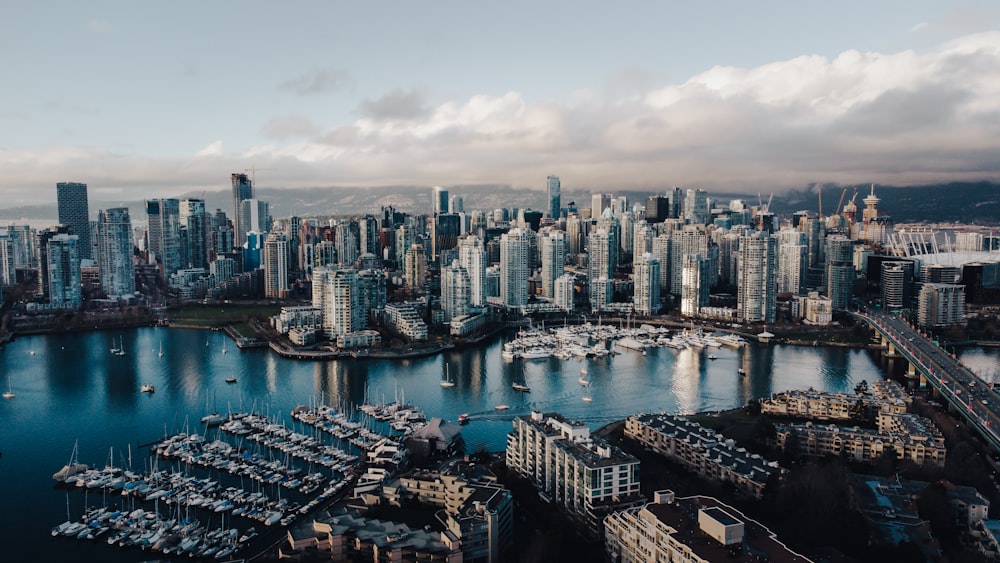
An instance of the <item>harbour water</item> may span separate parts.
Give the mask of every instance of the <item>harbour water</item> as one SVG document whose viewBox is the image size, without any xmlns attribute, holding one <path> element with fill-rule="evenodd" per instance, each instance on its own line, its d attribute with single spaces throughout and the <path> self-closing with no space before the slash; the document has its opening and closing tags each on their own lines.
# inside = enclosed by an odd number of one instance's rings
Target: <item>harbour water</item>
<svg viewBox="0 0 1000 563">
<path fill-rule="evenodd" d="M 17 397 L 0 402 L 0 506 L 6 516 L 0 530 L 0 560 L 69 560 L 139 561 L 157 557 L 151 553 L 111 548 L 103 542 L 86 542 L 50 537 L 50 528 L 66 519 L 67 493 L 55 487 L 51 475 L 68 462 L 74 443 L 79 443 L 79 462 L 103 466 L 113 446 L 117 462 L 129 451 L 139 471 L 148 460 L 148 448 L 139 447 L 176 431 L 201 431 L 200 418 L 208 412 L 254 411 L 290 420 L 290 409 L 319 401 L 342 406 L 404 398 L 427 414 L 455 421 L 462 412 L 472 416 L 462 431 L 469 449 L 503 450 L 512 418 L 534 410 L 555 411 L 597 427 L 634 413 L 660 411 L 685 413 L 733 408 L 777 391 L 800 388 L 850 392 L 859 381 L 881 379 L 887 371 L 901 370 L 871 351 L 839 348 L 774 346 L 695 350 L 651 349 L 646 356 L 628 349 L 604 359 L 549 359 L 504 361 L 501 356 L 503 338 L 475 347 L 413 360 L 353 360 L 317 363 L 282 359 L 267 350 L 240 351 L 219 332 L 146 328 L 130 330 L 17 338 L 0 352 L 0 381 L 9 385 Z M 962 352 L 963 361 L 986 376 L 998 371 L 1000 349 L 970 349 Z M 84 506 L 103 502 L 74 491 L 69 495 L 71 518 L 79 518 Z M 585 391 L 578 381 L 583 367 L 588 368 L 590 403 L 582 401 Z M 439 386 L 446 366 L 454 387 Z M 531 387 L 529 394 L 512 389 L 514 381 Z M 109 352 L 119 342 L 124 349 L 124 356 Z M 139 392 L 146 383 L 155 387 L 153 394 Z M 497 404 L 510 405 L 507 411 L 494 410 Z M 737 373 L 741 366 L 748 368 L 746 377 Z"/>
</svg>

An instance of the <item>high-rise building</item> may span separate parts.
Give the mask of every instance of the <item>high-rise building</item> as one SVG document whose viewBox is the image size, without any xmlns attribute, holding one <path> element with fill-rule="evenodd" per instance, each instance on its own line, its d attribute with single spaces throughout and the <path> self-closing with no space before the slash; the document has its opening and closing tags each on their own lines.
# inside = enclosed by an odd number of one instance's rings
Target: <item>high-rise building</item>
<svg viewBox="0 0 1000 563">
<path fill-rule="evenodd" d="M 149 250 L 152 255 L 150 260 L 155 260 L 160 266 L 161 275 L 164 280 L 168 280 L 171 274 L 182 268 L 179 208 L 179 201 L 175 199 L 155 199 L 146 201 L 146 208 L 149 238 Z"/>
<path fill-rule="evenodd" d="M 914 264 L 910 261 L 883 261 L 881 265 L 881 279 L 880 287 L 883 310 L 890 311 L 910 307 L 913 293 L 913 272 Z"/>
<path fill-rule="evenodd" d="M 333 338 L 366 329 L 366 316 L 360 305 L 360 291 L 357 271 L 353 269 L 341 269 L 315 268 L 314 275 L 313 306 L 323 308 L 323 328 L 327 337 Z"/>
<path fill-rule="evenodd" d="M 341 221 L 336 225 L 335 232 L 335 242 L 337 254 L 337 263 L 343 268 L 351 268 L 360 255 L 360 247 L 359 224 L 353 221 Z"/>
<path fill-rule="evenodd" d="M 241 203 L 246 200 L 254 199 L 254 192 L 251 179 L 245 174 L 235 173 L 231 175 L 233 202 L 233 224 L 235 236 L 234 244 L 236 248 L 242 248 L 246 240 L 246 233 L 251 230 L 255 230 L 248 225 L 242 223 Z"/>
<path fill-rule="evenodd" d="M 575 275 L 566 273 L 556 279 L 554 286 L 554 296 L 553 300 L 555 305 L 564 311 L 571 312 L 574 310 L 575 284 Z"/>
<path fill-rule="evenodd" d="M 50 305 L 57 308 L 76 309 L 82 305 L 82 292 L 80 262 L 78 253 L 79 239 L 77 235 L 57 234 L 47 240 L 47 250 L 48 300 Z"/>
<path fill-rule="evenodd" d="M 918 324 L 923 327 L 938 327 L 961 324 L 965 322 L 965 298 L 964 285 L 933 283 L 922 283 L 918 300 Z"/>
<path fill-rule="evenodd" d="M 541 292 L 542 296 L 547 299 L 554 299 L 554 288 L 555 280 L 564 273 L 565 267 L 566 250 L 565 233 L 557 230 L 547 230 L 542 233 L 540 238 L 541 268 L 541 279 L 542 283 Z"/>
<path fill-rule="evenodd" d="M 441 307 L 445 323 L 450 322 L 453 318 L 469 314 L 470 305 L 471 289 L 470 277 L 467 271 L 457 259 L 441 271 Z"/>
<path fill-rule="evenodd" d="M 91 243 L 89 213 L 89 206 L 87 192 L 87 184 L 75 182 L 59 182 L 57 186 L 57 194 L 58 216 L 60 223 L 69 227 L 71 234 L 76 234 L 79 238 L 77 251 L 81 259 L 91 259 Z"/>
<path fill-rule="evenodd" d="M 660 262 L 652 254 L 647 252 L 642 255 L 634 267 L 634 292 L 633 301 L 636 314 L 643 315 L 656 315 L 660 309 Z"/>
<path fill-rule="evenodd" d="M 686 254 L 681 257 L 682 269 L 680 300 L 680 311 L 683 316 L 697 316 L 702 308 L 709 304 L 710 277 L 709 272 L 711 262 L 700 254 Z"/>
<path fill-rule="evenodd" d="M 783 229 L 775 234 L 778 242 L 778 262 L 777 289 L 778 293 L 788 293 L 799 294 L 803 293 L 805 287 L 808 268 L 808 241 L 806 233 L 790 229 Z"/>
<path fill-rule="evenodd" d="M 591 218 L 599 218 L 603 214 L 604 210 L 609 208 L 611 204 L 612 194 L 598 194 L 592 194 L 591 211 Z"/>
<path fill-rule="evenodd" d="M 109 297 L 130 295 L 135 292 L 135 270 L 133 256 L 134 246 L 132 236 L 132 228 L 128 208 L 121 207 L 99 211 L 96 232 L 99 250 L 97 258 L 100 275 L 102 291 Z"/>
<path fill-rule="evenodd" d="M 16 270 L 14 245 L 9 234 L 5 232 L 0 237 L 0 295 L 2 295 L 2 289 L 16 284 Z"/>
<path fill-rule="evenodd" d="M 633 263 L 638 263 L 642 258 L 645 253 L 652 253 L 653 240 L 656 235 L 655 231 L 648 222 L 642 221 L 635 225 L 634 231 L 632 247 L 631 251 L 633 256 Z"/>
<path fill-rule="evenodd" d="M 36 291 L 39 297 L 48 300 L 50 292 L 49 283 L 48 243 L 51 238 L 61 234 L 69 234 L 69 227 L 65 225 L 58 225 L 36 233 L 34 246 L 35 254 L 34 263 L 38 266 L 37 287 Z"/>
<path fill-rule="evenodd" d="M 660 284 L 659 286 L 661 294 L 670 292 L 671 275 L 672 269 L 670 248 L 671 246 L 671 236 L 668 234 L 659 234 L 652 239 L 652 253 L 660 263 Z"/>
<path fill-rule="evenodd" d="M 434 186 L 432 189 L 432 210 L 434 216 L 444 213 L 449 213 L 449 193 L 447 189 L 439 186 Z"/>
<path fill-rule="evenodd" d="M 486 307 L 486 299 L 485 277 L 487 265 L 486 254 L 482 239 L 474 235 L 465 235 L 459 239 L 458 245 L 459 253 L 459 261 L 469 275 L 470 282 L 470 306 L 476 308 Z"/>
<path fill-rule="evenodd" d="M 645 205 L 644 213 L 646 221 L 653 223 L 659 223 L 670 217 L 670 199 L 666 196 L 655 195 L 649 197 Z"/>
<path fill-rule="evenodd" d="M 590 223 L 584 223 L 578 214 L 572 213 L 567 215 L 566 224 L 566 232 L 567 248 L 568 254 L 575 256 L 583 252 L 584 244 L 587 235 L 586 226 Z"/>
<path fill-rule="evenodd" d="M 531 273 L 530 268 L 530 242 L 534 235 L 530 230 L 515 228 L 500 237 L 500 295 L 503 305 L 507 307 L 517 307 L 527 304 L 529 296 L 528 291 L 528 279 Z"/>
<path fill-rule="evenodd" d="M 286 234 L 273 232 L 268 234 L 263 246 L 263 260 L 265 297 L 275 299 L 287 299 L 289 288 L 288 239 Z"/>
<path fill-rule="evenodd" d="M 431 222 L 432 236 L 432 255 L 431 257 L 432 261 L 437 261 L 442 251 L 454 249 L 457 244 L 458 237 L 461 233 L 461 217 L 459 214 L 447 213 L 439 213 L 433 217 Z"/>
<path fill-rule="evenodd" d="M 404 276 L 405 284 L 413 290 L 419 291 L 423 291 L 426 283 L 426 276 L 427 262 L 423 245 L 419 243 L 414 243 L 409 247 L 404 256 Z"/>
<path fill-rule="evenodd" d="M 710 216 L 708 200 L 706 192 L 699 188 L 688 188 L 684 204 L 684 216 L 687 221 L 696 225 L 708 225 Z"/>
<path fill-rule="evenodd" d="M 246 241 L 246 233 L 255 232 L 262 234 L 268 233 L 271 228 L 271 219 L 269 211 L 269 204 L 265 201 L 252 198 L 240 202 L 239 212 L 237 226 L 243 230 L 242 235 L 241 244 Z"/>
<path fill-rule="evenodd" d="M 548 216 L 554 219 L 558 219 L 561 214 L 561 186 L 559 176 L 549 175 L 547 179 Z"/>
<path fill-rule="evenodd" d="M 588 241 L 589 258 L 588 273 L 591 303 L 593 308 L 596 303 L 605 301 L 602 297 L 603 287 L 598 282 L 602 280 L 612 280 L 614 276 L 614 264 L 613 257 L 616 253 L 613 236 L 603 228 L 599 228 L 590 235 Z"/>
<path fill-rule="evenodd" d="M 182 263 L 191 268 L 207 268 L 209 259 L 208 238 L 208 227 L 209 223 L 204 200 L 200 199 L 182 199 L 179 203 L 179 214 L 180 228 L 187 237 L 182 237 L 186 244 L 184 245 Z"/>
<path fill-rule="evenodd" d="M 833 310 L 846 310 L 850 304 L 854 286 L 855 276 L 855 271 L 853 263 L 853 241 L 842 235 L 832 235 L 826 238 L 826 254 L 827 266 L 826 284 L 827 296 L 831 299 Z"/>
<path fill-rule="evenodd" d="M 692 225 L 688 225 L 681 230 L 673 233 L 670 237 L 670 264 L 671 270 L 669 292 L 680 297 L 682 286 L 683 256 L 687 254 L 698 254 L 706 258 L 709 254 L 709 239 L 704 230 Z"/>
<path fill-rule="evenodd" d="M 756 232 L 740 238 L 738 260 L 738 271 L 737 318 L 742 322 L 759 322 L 774 323 L 776 310 L 776 278 L 777 264 L 776 239 L 764 232 Z"/>
</svg>

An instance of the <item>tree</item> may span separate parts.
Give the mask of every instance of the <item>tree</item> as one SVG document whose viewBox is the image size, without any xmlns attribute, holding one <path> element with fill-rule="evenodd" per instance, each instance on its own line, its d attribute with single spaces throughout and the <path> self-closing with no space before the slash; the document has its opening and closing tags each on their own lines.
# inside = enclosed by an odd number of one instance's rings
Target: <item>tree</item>
<svg viewBox="0 0 1000 563">
<path fill-rule="evenodd" d="M 861 395 L 868 394 L 869 390 L 869 383 L 865 380 L 860 381 L 854 388 L 855 394 Z"/>
<path fill-rule="evenodd" d="M 852 404 L 849 410 L 849 417 L 851 421 L 861 424 L 869 424 L 872 422 L 869 409 L 862 397 L 858 397 L 854 404 Z"/>
</svg>

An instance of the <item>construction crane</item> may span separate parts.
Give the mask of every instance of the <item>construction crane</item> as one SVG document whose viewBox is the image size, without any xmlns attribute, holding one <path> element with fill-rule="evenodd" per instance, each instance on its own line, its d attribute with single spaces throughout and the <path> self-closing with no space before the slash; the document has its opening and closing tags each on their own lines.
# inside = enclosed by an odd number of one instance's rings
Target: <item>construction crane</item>
<svg viewBox="0 0 1000 563">
<path fill-rule="evenodd" d="M 843 202 L 845 196 L 848 189 L 846 186 L 843 190 L 837 205 L 835 208 L 835 213 L 840 213 L 842 208 L 841 206 Z"/>
<path fill-rule="evenodd" d="M 243 170 L 251 172 L 251 185 L 255 187 L 256 187 L 255 180 L 255 172 L 258 170 L 272 170 L 272 168 L 257 168 L 254 166 L 251 167 Z"/>
</svg>

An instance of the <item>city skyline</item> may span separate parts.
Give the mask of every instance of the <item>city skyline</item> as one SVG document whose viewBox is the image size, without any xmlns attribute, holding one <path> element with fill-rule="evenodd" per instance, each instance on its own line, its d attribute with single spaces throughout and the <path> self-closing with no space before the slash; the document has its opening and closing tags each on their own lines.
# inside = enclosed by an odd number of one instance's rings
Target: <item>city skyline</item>
<svg viewBox="0 0 1000 563">
<path fill-rule="evenodd" d="M 227 187 L 221 171 L 252 171 L 261 187 L 500 184 L 542 190 L 547 174 L 558 173 L 565 189 L 650 189 L 667 185 L 693 186 L 716 192 L 776 190 L 819 182 L 905 184 L 952 180 L 998 179 L 996 69 L 1000 67 L 1000 11 L 986 3 L 891 2 L 880 4 L 733 6 L 723 19 L 709 6 L 640 3 L 632 10 L 553 4 L 501 10 L 453 4 L 431 13 L 423 6 L 401 6 L 389 18 L 376 6 L 311 6 L 307 9 L 220 3 L 200 8 L 196 19 L 186 9 L 171 13 L 99 3 L 44 14 L 31 4 L 11 7 L 9 49 L 1 50 L 10 86 L 0 120 L 7 135 L 0 147 L 0 191 L 8 202 L 30 205 L 44 200 L 40 189 L 62 180 L 86 182 L 98 201 L 166 197 Z M 242 29 L 245 40 L 219 41 L 220 36 Z M 381 34 L 376 42 L 367 33 L 377 22 Z"/>
</svg>

